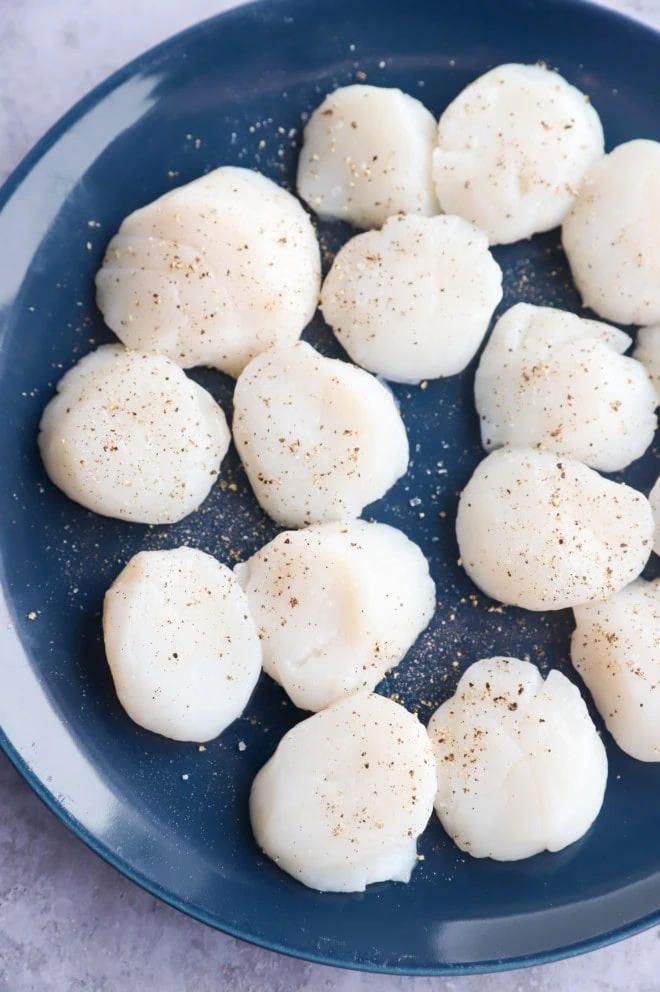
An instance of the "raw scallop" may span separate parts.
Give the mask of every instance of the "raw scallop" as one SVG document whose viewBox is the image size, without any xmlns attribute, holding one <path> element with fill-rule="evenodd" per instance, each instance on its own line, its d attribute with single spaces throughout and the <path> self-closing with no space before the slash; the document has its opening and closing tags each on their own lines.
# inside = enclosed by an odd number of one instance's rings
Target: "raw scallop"
<svg viewBox="0 0 660 992">
<path fill-rule="evenodd" d="M 640 328 L 637 333 L 635 350 L 632 356 L 643 364 L 656 390 L 657 396 L 660 401 L 660 325 Z"/>
<path fill-rule="evenodd" d="M 562 240 L 576 285 L 585 304 L 603 318 L 624 324 L 654 324 L 660 321 L 660 154 L 660 143 L 648 140 L 636 140 L 620 145 L 590 168 L 579 195 L 563 225 Z"/>
<path fill-rule="evenodd" d="M 642 761 L 660 761 L 660 580 L 649 582 L 639 579 L 604 602 L 587 604 L 574 609 L 576 625 L 571 644 L 571 660 L 593 696 L 595 703 L 609 730 L 620 747 L 629 754 Z"/>
<path fill-rule="evenodd" d="M 318 711 L 360 689 L 372 690 L 388 670 L 399 662 L 431 619 L 435 604 L 435 589 L 424 554 L 401 531 L 386 525 L 358 520 L 345 523 L 332 523 L 281 533 L 246 562 L 235 567 L 260 633 L 264 670 L 283 686 L 297 707 Z"/>
<path fill-rule="evenodd" d="M 492 313 L 502 297 L 502 272 L 489 251 L 486 236 L 459 217 L 441 216 L 430 218 L 408 215 L 389 218 L 381 231 L 368 231 L 349 240 L 340 250 L 323 285 L 321 303 L 323 315 L 352 359 L 367 370 L 395 381 L 408 382 L 453 375 L 463 370 L 476 352 L 486 332 Z"/>
<path fill-rule="evenodd" d="M 108 325 L 128 347 L 165 354 L 184 368 L 207 364 L 236 377 L 250 359 L 272 345 L 294 343 L 315 312 L 320 284 L 320 255 L 314 229 L 302 206 L 292 195 L 262 175 L 246 169 L 225 166 L 172 191 L 128 216 L 109 245 L 103 264 L 96 277 L 98 305 Z"/>
<path fill-rule="evenodd" d="M 529 448 L 503 448 L 492 453 L 479 464 L 460 497 L 456 527 L 461 560 L 468 575 L 486 594 L 502 602 L 534 610 L 559 609 L 606 598 L 639 576 L 651 552 L 654 527 L 652 510 L 645 496 L 628 486 L 610 481 L 576 460 Z"/>
<path fill-rule="evenodd" d="M 146 729 L 176 740 L 202 742 L 214 738 L 242 713 L 259 678 L 261 659 L 259 639 L 245 596 L 231 570 L 206 553 L 183 546 L 175 550 L 141 552 L 132 558 L 105 595 L 103 624 L 106 652 L 119 700 L 131 719 Z"/>
<path fill-rule="evenodd" d="M 653 513 L 655 524 L 655 532 L 653 549 L 655 553 L 660 555 L 660 477 L 652 488 L 648 498 Z"/>
<path fill-rule="evenodd" d="M 407 882 L 416 863 L 416 841 L 431 816 L 436 785 L 434 754 L 424 729 L 417 718 L 396 703 L 381 696 L 358 693 L 297 724 L 282 738 L 273 756 L 255 777 L 250 799 L 251 820 L 257 843 L 279 867 L 313 889 L 342 892 L 362 891 L 371 883 L 389 880 Z"/>
<path fill-rule="evenodd" d="M 209 394 L 166 357 L 126 350 L 122 345 L 105 345 L 80 360 L 58 383 L 57 392 L 45 408 L 40 427 L 39 445 L 48 476 L 73 500 L 98 513 L 134 522 L 157 524 L 177 522 L 195 510 L 208 495 L 230 443 L 230 434 L 224 414 Z"/>
<path fill-rule="evenodd" d="M 406 431 L 393 398 L 388 389 L 368 373 L 347 363 L 323 357 L 303 341 L 292 346 L 272 349 L 253 360 L 239 378 L 235 389 L 233 430 L 235 442 L 252 487 L 263 509 L 282 526 L 293 527 L 360 516 L 363 507 L 384 495 L 408 467 L 408 445 Z"/>
<path fill-rule="evenodd" d="M 642 364 L 622 354 L 632 343 L 628 336 L 616 328 L 560 310 L 521 303 L 512 307 L 499 319 L 482 355 L 475 379 L 475 401 L 480 415 L 482 442 L 487 451 L 504 445 L 536 445 L 576 459 L 605 472 L 620 470 L 641 456 L 652 442 L 656 426 L 655 408 L 657 403 L 656 393 Z"/>
<path fill-rule="evenodd" d="M 436 757 L 438 788 L 435 805 L 439 819 L 459 848 L 473 856 L 508 861 L 526 858 L 545 850 L 558 851 L 582 837 L 594 821 L 602 805 L 607 776 L 607 759 L 605 749 L 578 689 L 561 673 L 553 669 L 545 681 L 533 664 L 513 658 L 497 657 L 473 663 L 460 678 L 455 695 L 440 706 L 427 727 Z"/>
<path fill-rule="evenodd" d="M 431 158 L 436 136 L 435 118 L 419 101 L 399 90 L 365 85 L 350 85 L 330 93 L 311 116 L 304 130 L 304 140 L 299 160 L 297 181 L 298 193 L 321 218 L 343 220 L 362 228 L 377 227 L 395 213 L 412 213 L 428 216 L 439 212 L 431 175 Z"/>
<path fill-rule="evenodd" d="M 581 92 L 556 73 L 538 65 L 504 64 L 487 72 L 464 89 L 441 115 L 438 128 L 438 145 L 433 158 L 433 174 L 442 211 L 464 217 L 485 232 L 491 244 L 508 244 L 560 225 L 570 208 L 586 172 L 603 155 L 604 141 L 599 116 Z"/>
</svg>

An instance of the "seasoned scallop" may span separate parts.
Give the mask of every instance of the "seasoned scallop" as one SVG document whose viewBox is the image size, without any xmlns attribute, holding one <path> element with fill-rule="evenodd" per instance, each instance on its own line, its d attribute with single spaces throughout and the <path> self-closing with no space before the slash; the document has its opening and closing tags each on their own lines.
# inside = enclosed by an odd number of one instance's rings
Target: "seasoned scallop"
<svg viewBox="0 0 660 992">
<path fill-rule="evenodd" d="M 470 578 L 488 595 L 503 602 L 533 610 L 560 609 L 606 598 L 639 576 L 651 552 L 654 526 L 649 500 L 632 488 L 606 479 L 576 460 L 529 448 L 503 448 L 492 453 L 479 464 L 460 497 L 456 530 L 462 564 Z"/>
<path fill-rule="evenodd" d="M 202 742 L 214 738 L 242 713 L 258 680 L 261 663 L 260 641 L 245 596 L 231 570 L 209 555 L 186 546 L 174 550 L 142 552 L 133 557 L 116 579 L 104 597 L 103 628 L 106 653 L 119 700 L 131 719 L 146 729 L 176 740 Z"/>
<path fill-rule="evenodd" d="M 436 785 L 434 754 L 424 729 L 415 716 L 396 703 L 376 695 L 358 693 L 297 724 L 281 740 L 273 756 L 259 772 L 253 784 L 250 801 L 252 827 L 259 847 L 282 869 L 312 889 L 343 892 L 362 891 L 371 883 L 389 880 L 407 882 L 416 863 L 416 841 L 431 816 Z"/>
<path fill-rule="evenodd" d="M 427 216 L 439 212 L 431 175 L 431 160 L 436 134 L 436 123 L 431 113 L 417 100 L 399 90 L 365 85 L 350 85 L 330 93 L 311 116 L 304 130 L 304 139 L 299 160 L 297 182 L 299 196 L 323 219 L 341 219 L 362 228 L 379 227 L 390 216 L 400 213 L 412 213 Z"/>
<path fill-rule="evenodd" d="M 368 373 L 347 363 L 323 357 L 303 341 L 293 346 L 273 349 L 255 358 L 238 379 L 235 391 L 233 429 L 235 442 L 253 490 L 263 509 L 278 523 L 290 527 L 357 517 L 366 505 L 383 496 L 408 467 L 408 444 L 405 428 L 390 391 Z"/>
<path fill-rule="evenodd" d="M 177 522 L 195 510 L 208 495 L 230 443 L 230 434 L 224 414 L 209 394 L 166 357 L 130 351 L 119 345 L 105 345 L 80 360 L 58 383 L 57 392 L 45 408 L 40 425 L 39 444 L 44 465 L 52 481 L 73 500 L 98 513 L 134 522 L 157 524 Z"/>
<path fill-rule="evenodd" d="M 563 225 L 562 240 L 576 285 L 585 304 L 603 318 L 624 324 L 656 324 L 660 319 L 660 143 L 648 140 L 634 140 L 618 146 L 612 152 L 590 167 L 579 195 Z"/>
<path fill-rule="evenodd" d="M 642 761 L 660 761 L 660 580 L 649 582 L 639 579 L 603 602 L 587 604 L 574 609 L 576 624 L 571 643 L 571 656 L 574 665 L 589 689 L 608 729 L 620 747 L 629 754 Z"/>
<path fill-rule="evenodd" d="M 337 522 L 282 533 L 235 570 L 246 595 L 261 638 L 264 670 L 283 686 L 297 707 L 318 711 L 360 689 L 372 690 L 388 670 L 399 662 L 432 618 L 435 604 L 435 589 L 424 554 L 401 531 L 386 525 L 361 521 Z"/>
<path fill-rule="evenodd" d="M 660 325 L 640 328 L 637 333 L 635 350 L 632 356 L 643 364 L 656 390 L 657 397 L 660 401 Z"/>
<path fill-rule="evenodd" d="M 602 156 L 604 147 L 602 127 L 598 115 L 582 93 L 557 74 L 541 66 L 506 64 L 491 70 L 466 87 L 441 115 L 438 128 L 438 146 L 433 155 L 433 173 L 440 206 L 445 212 L 462 216 L 484 230 L 491 244 L 510 243 L 558 226 L 568 212 L 588 168 Z"/>
<path fill-rule="evenodd" d="M 648 497 L 654 518 L 655 526 L 654 542 L 653 549 L 656 554 L 660 554 L 660 477 L 654 485 Z"/>
<path fill-rule="evenodd" d="M 578 689 L 561 673 L 553 669 L 545 681 L 535 666 L 515 658 L 497 657 L 473 663 L 459 680 L 455 695 L 440 706 L 427 727 L 436 757 L 438 789 L 434 806 L 441 823 L 460 849 L 477 858 L 487 857 L 502 861 L 523 859 L 546 850 L 558 851 L 582 837 L 593 823 L 602 805 L 607 778 L 607 759 L 605 749 Z"/>
<path fill-rule="evenodd" d="M 502 297 L 502 272 L 489 251 L 485 235 L 459 217 L 441 216 L 429 218 L 408 215 L 389 218 L 382 229 L 357 235 L 341 248 L 324 283 L 321 300 L 323 315 L 354 362 L 393 381 L 410 382 L 455 374 L 463 370 L 480 346 L 493 312 Z"/>
<path fill-rule="evenodd" d="M 620 470 L 641 456 L 652 442 L 656 426 L 657 394 L 641 362 L 623 355 L 632 340 L 619 329 L 591 320 L 583 319 L 565 311 L 521 303 L 512 307 L 499 319 L 482 355 L 475 379 L 475 401 L 480 416 L 482 443 L 487 450 L 506 445 L 536 445 L 576 459 L 605 472 Z"/>
<path fill-rule="evenodd" d="M 320 284 L 320 256 L 314 230 L 302 206 L 292 195 L 262 175 L 246 169 L 225 166 L 172 191 L 128 216 L 110 243 L 103 264 L 96 277 L 97 302 L 107 324 L 128 347 L 164 354 L 185 368 L 207 364 L 236 377 L 250 359 L 272 345 L 294 343 L 315 312 Z"/>
</svg>

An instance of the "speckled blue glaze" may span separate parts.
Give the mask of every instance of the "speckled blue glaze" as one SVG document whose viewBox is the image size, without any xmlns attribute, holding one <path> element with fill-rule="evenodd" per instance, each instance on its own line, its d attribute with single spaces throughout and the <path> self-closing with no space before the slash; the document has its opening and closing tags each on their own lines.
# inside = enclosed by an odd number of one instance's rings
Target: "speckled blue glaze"
<svg viewBox="0 0 660 992">
<path fill-rule="evenodd" d="M 0 743 L 41 797 L 87 844 L 134 880 L 187 913 L 239 937 L 312 960 L 363 969 L 420 974 L 473 972 L 549 961 L 632 933 L 660 919 L 660 767 L 635 762 L 617 749 L 606 733 L 611 776 L 602 814 L 586 838 L 563 852 L 509 865 L 464 858 L 433 820 L 419 844 L 424 857 L 409 885 L 383 884 L 357 895 L 319 895 L 294 882 L 261 856 L 251 837 L 246 806 L 250 782 L 285 730 L 302 716 L 264 676 L 244 716 L 203 751 L 144 733 L 125 717 L 114 696 L 101 642 L 100 611 L 104 590 L 129 557 L 140 549 L 195 545 L 230 563 L 251 553 L 276 532 L 255 503 L 233 452 L 202 510 L 177 526 L 150 528 L 103 519 L 70 502 L 47 481 L 34 444 L 39 416 L 61 373 L 94 345 L 112 339 L 95 310 L 92 278 L 107 242 L 126 212 L 222 163 L 254 167 L 291 186 L 304 113 L 361 69 L 369 83 L 403 87 L 437 113 L 474 77 L 499 62 L 544 60 L 590 94 L 602 117 L 609 146 L 637 136 L 660 139 L 660 36 L 617 15 L 569 0 L 358 0 L 273 0 L 230 12 L 176 37 L 120 71 L 71 111 L 30 154 L 0 194 L 0 417 L 4 426 L 0 512 L 2 598 L 0 602 Z M 458 493 L 482 455 L 472 395 L 474 363 L 464 375 L 418 388 L 394 386 L 411 439 L 411 471 L 368 515 L 401 526 L 427 553 L 438 588 L 439 609 L 433 623 L 382 691 L 395 694 L 424 719 L 451 692 L 462 667 L 493 652 L 523 656 L 566 670 L 571 614 L 532 614 L 510 608 L 500 612 L 470 584 L 458 565 L 453 523 Z M 519 299 L 580 309 L 555 232 L 495 252 L 506 276 L 503 309 Z M 656 448 L 624 476 L 647 492 L 660 469 Z M 232 382 L 207 369 L 194 374 L 230 413 Z M 328 355 L 342 354 L 319 317 L 304 335 Z M 349 232 L 338 224 L 319 229 L 327 260 Z"/>
</svg>

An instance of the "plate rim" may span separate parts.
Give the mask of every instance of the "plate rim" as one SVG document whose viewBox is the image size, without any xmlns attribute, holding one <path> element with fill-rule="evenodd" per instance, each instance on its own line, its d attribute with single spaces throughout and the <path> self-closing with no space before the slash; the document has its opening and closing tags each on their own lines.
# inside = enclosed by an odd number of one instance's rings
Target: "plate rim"
<svg viewBox="0 0 660 992">
<path fill-rule="evenodd" d="M 438 962 L 432 965 L 382 964 L 366 961 L 358 962 L 338 959 L 330 955 L 283 945 L 278 941 L 251 933 L 229 923 L 222 923 L 203 910 L 191 905 L 132 866 L 118 853 L 98 838 L 62 805 L 56 796 L 31 769 L 26 760 L 13 745 L 0 724 L 0 747 L 11 764 L 33 792 L 67 829 L 90 850 L 131 882 L 184 915 L 238 940 L 298 960 L 352 971 L 403 976 L 433 977 L 490 974 L 548 964 L 600 949 L 641 933 L 660 923 L 660 895 L 656 910 L 637 919 L 570 945 L 503 958 L 458 963 Z M 78 100 L 48 128 L 9 174 L 0 188 L 0 214 L 31 170 L 75 122 L 119 86 L 169 50 L 172 45 L 182 42 L 208 27 L 225 24 L 232 20 L 257 16 L 263 11 L 273 14 L 281 7 L 288 11 L 308 4 L 309 0 L 249 0 L 189 25 L 145 50 L 107 76 Z M 660 29 L 623 12 L 601 4 L 595 0 L 542 0 L 546 6 L 589 9 L 594 17 L 612 21 L 654 37 L 660 47 Z"/>
</svg>

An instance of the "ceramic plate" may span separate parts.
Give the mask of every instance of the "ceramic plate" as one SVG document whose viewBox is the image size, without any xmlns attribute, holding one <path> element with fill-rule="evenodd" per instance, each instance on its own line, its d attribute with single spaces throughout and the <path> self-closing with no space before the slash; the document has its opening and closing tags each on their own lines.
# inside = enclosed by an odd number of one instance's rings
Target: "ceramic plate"
<svg viewBox="0 0 660 992">
<path fill-rule="evenodd" d="M 603 119 L 608 146 L 639 136 L 660 139 L 660 36 L 634 23 L 581 2 L 518 0 L 273 0 L 235 10 L 191 29 L 136 60 L 89 95 L 51 130 L 10 179 L 0 197 L 0 420 L 4 424 L 0 500 L 1 653 L 0 738 L 11 759 L 52 810 L 93 849 L 140 885 L 199 920 L 254 943 L 316 961 L 363 969 L 418 974 L 473 972 L 545 961 L 597 946 L 657 922 L 660 908 L 660 766 L 636 762 L 618 750 L 606 733 L 611 772 L 603 811 L 587 837 L 560 853 L 508 865 L 470 859 L 457 850 L 434 818 L 419 844 L 423 857 L 409 885 L 382 884 L 356 895 L 318 894 L 291 880 L 258 852 L 251 835 L 246 808 L 250 782 L 285 730 L 302 717 L 269 679 L 262 677 L 247 712 L 204 751 L 151 735 L 132 724 L 117 704 L 104 658 L 99 619 L 103 592 L 129 557 L 139 550 L 192 544 L 230 563 L 247 556 L 276 532 L 255 503 L 233 452 L 224 465 L 221 480 L 199 512 L 176 526 L 148 528 L 101 518 L 69 501 L 45 477 L 35 444 L 38 419 L 62 372 L 96 345 L 112 339 L 94 306 L 93 279 L 108 240 L 128 212 L 211 168 L 228 163 L 258 169 L 287 186 L 293 183 L 302 122 L 327 91 L 358 79 L 411 92 L 437 114 L 471 79 L 500 62 L 544 60 L 589 94 Z M 571 615 L 492 611 L 458 567 L 454 525 L 457 495 L 482 455 L 472 394 L 474 363 L 465 374 L 420 388 L 394 386 L 411 439 L 411 471 L 368 515 L 402 527 L 427 553 L 438 588 L 438 613 L 427 632 L 381 691 L 394 694 L 426 720 L 470 661 L 497 653 L 523 656 L 566 671 Z M 579 308 L 556 232 L 494 251 L 506 274 L 504 308 L 519 300 Z M 660 470 L 656 449 L 626 473 L 627 480 L 647 492 Z M 230 414 L 232 382 L 204 369 L 194 373 Z M 341 354 L 319 317 L 304 335 L 328 355 Z M 350 232 L 338 224 L 320 227 L 326 260 Z"/>
</svg>

